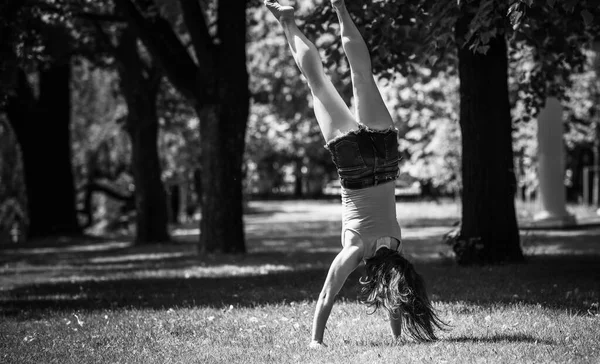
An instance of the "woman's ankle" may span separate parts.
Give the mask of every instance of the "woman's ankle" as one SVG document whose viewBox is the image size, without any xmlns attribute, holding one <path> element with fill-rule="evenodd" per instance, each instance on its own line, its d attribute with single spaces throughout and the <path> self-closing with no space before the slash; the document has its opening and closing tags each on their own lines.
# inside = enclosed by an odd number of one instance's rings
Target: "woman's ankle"
<svg viewBox="0 0 600 364">
<path fill-rule="evenodd" d="M 295 21 L 294 9 L 290 6 L 283 6 L 275 0 L 265 0 L 264 3 L 271 12 L 280 23 L 286 23 Z"/>
</svg>

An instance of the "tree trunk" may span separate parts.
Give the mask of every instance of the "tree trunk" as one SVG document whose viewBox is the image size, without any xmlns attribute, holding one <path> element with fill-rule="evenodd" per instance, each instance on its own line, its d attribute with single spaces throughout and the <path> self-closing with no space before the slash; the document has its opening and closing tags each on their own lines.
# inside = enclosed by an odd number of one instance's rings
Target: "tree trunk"
<svg viewBox="0 0 600 364">
<path fill-rule="evenodd" d="M 136 224 L 136 243 L 161 243 L 169 240 L 166 195 L 161 178 L 161 170 L 157 147 L 158 122 L 154 111 L 155 105 L 147 105 L 148 109 L 144 110 L 143 114 L 129 110 L 128 123 L 128 132 L 130 136 L 132 145 L 132 165 L 135 188 Z M 133 106 L 128 102 L 128 107 Z"/>
<path fill-rule="evenodd" d="M 486 54 L 474 53 L 465 46 L 458 50 L 460 84 L 460 123 L 462 135 L 462 222 L 460 236 L 462 243 L 455 246 L 458 263 L 465 264 L 496 263 L 523 260 L 515 211 L 514 202 L 516 183 L 513 165 L 512 134 L 512 123 L 508 96 L 507 49 L 504 35 L 499 35 L 490 41 L 490 47 Z M 459 44 L 468 28 L 469 18 L 465 17 L 458 22 L 456 29 Z"/>
<path fill-rule="evenodd" d="M 167 196 L 161 177 L 161 170 L 157 142 L 159 125 L 156 110 L 156 99 L 160 78 L 155 74 L 156 70 L 148 69 L 139 56 L 137 48 L 137 39 L 131 30 L 125 30 L 119 44 L 120 78 L 120 83 L 128 108 L 128 115 L 126 121 L 126 128 L 132 144 L 132 164 L 136 213 L 136 243 L 161 243 L 169 240 L 168 225 Z"/>
<path fill-rule="evenodd" d="M 144 42 L 154 61 L 163 68 L 174 87 L 192 103 L 200 119 L 202 193 L 199 251 L 208 252 L 243 253 L 245 249 L 242 208 L 242 168 L 249 103 L 248 76 L 246 65 L 246 8 L 248 1 L 218 1 L 216 35 L 211 33 L 214 24 L 206 23 L 207 15 L 198 1 L 180 1 L 183 19 L 190 36 L 189 43 L 183 44 L 169 22 L 146 4 L 127 0 L 115 2 L 118 9 L 126 15 L 133 28 Z M 187 51 L 190 44 L 194 49 L 194 57 Z M 144 8 L 145 14 L 139 11 Z"/>
<path fill-rule="evenodd" d="M 231 7 L 219 1 L 218 27 L 219 37 L 222 42 L 217 53 L 217 70 L 214 88 L 206 87 L 216 91 L 216 103 L 206 102 L 198 111 L 200 121 L 202 148 L 201 154 L 202 166 L 202 188 L 203 192 L 201 205 L 202 217 L 200 224 L 200 252 L 246 253 L 244 234 L 242 186 L 243 173 L 242 169 L 246 130 L 249 108 L 248 73 L 246 67 L 246 10 L 245 1 Z"/>
<path fill-rule="evenodd" d="M 203 194 L 201 195 L 200 246 L 199 251 L 203 253 L 212 253 L 216 252 L 229 253 L 245 253 L 242 196 L 242 175 L 240 147 L 235 145 L 234 139 L 239 139 L 233 135 L 236 129 L 233 124 L 241 120 L 236 120 L 235 115 L 225 115 L 234 110 L 220 111 L 228 107 L 224 104 L 222 107 L 214 106 L 208 106 L 201 109 L 198 113 L 202 121 L 200 134 L 202 143 L 201 159 L 202 163 L 202 172 L 201 177 Z"/>
<path fill-rule="evenodd" d="M 29 233 L 30 237 L 40 237 L 44 236 L 81 233 L 77 218 L 75 202 L 75 190 L 72 167 L 70 124 L 71 102 L 70 88 L 71 70 L 70 61 L 58 63 L 52 63 L 39 72 L 39 99 L 35 101 L 32 89 L 23 70 L 19 71 L 17 96 L 9 101 L 7 113 L 22 149 L 24 171 L 28 200 L 28 209 L 30 221 Z"/>
</svg>

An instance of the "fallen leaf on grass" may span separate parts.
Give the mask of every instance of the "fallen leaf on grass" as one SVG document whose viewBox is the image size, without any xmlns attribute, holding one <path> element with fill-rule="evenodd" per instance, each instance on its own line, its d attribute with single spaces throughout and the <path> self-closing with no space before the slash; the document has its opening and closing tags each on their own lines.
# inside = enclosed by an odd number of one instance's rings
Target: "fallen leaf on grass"
<svg viewBox="0 0 600 364">
<path fill-rule="evenodd" d="M 598 302 L 593 302 L 588 310 L 588 314 L 592 315 L 593 316 L 598 316 L 600 313 L 600 303 Z"/>
<path fill-rule="evenodd" d="M 77 320 L 77 324 L 81 327 L 82 327 L 84 322 L 76 315 L 78 314 L 73 314 L 73 315 L 76 319 Z"/>
</svg>

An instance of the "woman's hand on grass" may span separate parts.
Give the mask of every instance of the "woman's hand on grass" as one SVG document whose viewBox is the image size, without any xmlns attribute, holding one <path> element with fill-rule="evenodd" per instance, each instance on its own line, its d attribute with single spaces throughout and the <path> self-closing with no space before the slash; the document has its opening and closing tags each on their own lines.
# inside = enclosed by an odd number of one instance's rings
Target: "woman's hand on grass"
<svg viewBox="0 0 600 364">
<path fill-rule="evenodd" d="M 314 349 L 318 349 L 325 348 L 328 346 L 322 342 L 316 341 L 317 340 L 312 340 L 310 344 L 309 343 L 309 348 Z"/>
</svg>

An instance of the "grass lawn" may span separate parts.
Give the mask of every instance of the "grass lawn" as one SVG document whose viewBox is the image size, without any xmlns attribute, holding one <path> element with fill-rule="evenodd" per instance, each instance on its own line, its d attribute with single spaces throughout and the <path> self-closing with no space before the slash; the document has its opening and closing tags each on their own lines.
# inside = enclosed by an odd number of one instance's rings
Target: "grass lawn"
<svg viewBox="0 0 600 364">
<path fill-rule="evenodd" d="M 435 343 L 393 342 L 383 313 L 371 314 L 355 300 L 361 268 L 352 275 L 339 296 L 325 334 L 326 350 L 308 350 L 314 302 L 331 261 L 340 247 L 340 209 L 336 202 L 253 202 L 246 217 L 248 254 L 244 256 L 197 256 L 193 242 L 197 240 L 195 225 L 174 229 L 175 245 L 133 247 L 127 239 L 65 239 L 38 241 L 24 246 L 0 246 L 0 363 L 375 363 L 379 362 L 430 363 L 600 363 L 600 228 L 591 226 L 580 230 L 522 231 L 522 242 L 528 263 L 480 267 L 457 267 L 448 256 L 447 249 L 439 239 L 459 213 L 454 204 L 398 203 L 399 218 L 403 227 L 404 251 L 410 255 L 425 278 L 436 308 L 450 327 Z"/>
</svg>

